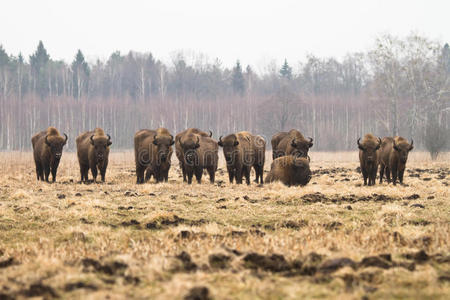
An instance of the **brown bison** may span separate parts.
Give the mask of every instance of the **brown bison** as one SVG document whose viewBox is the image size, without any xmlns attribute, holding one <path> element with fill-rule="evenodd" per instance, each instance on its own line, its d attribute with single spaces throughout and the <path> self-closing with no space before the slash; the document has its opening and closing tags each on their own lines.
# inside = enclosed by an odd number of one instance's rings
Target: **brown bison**
<svg viewBox="0 0 450 300">
<path fill-rule="evenodd" d="M 313 146 L 312 140 L 314 139 L 310 138 L 307 141 L 304 137 L 298 130 L 293 129 L 288 132 L 280 132 L 274 135 L 271 142 L 272 146 L 273 159 L 287 155 L 292 155 L 307 158 L 309 149 Z"/>
<path fill-rule="evenodd" d="M 180 142 L 181 137 L 187 134 L 194 133 L 192 134 L 197 134 L 201 136 L 208 137 L 212 137 L 212 133 L 213 132 L 209 131 L 209 134 L 199 129 L 195 128 L 189 128 L 177 134 L 175 138 L 175 145 L 176 155 L 178 159 L 180 167 L 182 171 L 183 179 L 184 182 L 186 182 L 186 173 L 184 163 L 184 154 Z"/>
<path fill-rule="evenodd" d="M 397 177 L 402 185 L 403 181 L 403 177 L 406 164 L 409 152 L 413 149 L 413 139 L 410 145 L 407 140 L 402 137 L 394 137 L 396 138 L 388 137 L 383 138 L 379 152 L 380 176 L 380 183 L 382 183 L 382 179 L 385 171 L 386 173 L 387 180 L 390 184 L 392 173 L 392 180 L 394 185 L 396 185 Z"/>
<path fill-rule="evenodd" d="M 253 142 L 253 146 L 255 150 L 255 162 L 253 166 L 255 170 L 255 176 L 256 174 L 255 182 L 258 183 L 263 184 L 263 177 L 265 160 L 266 142 L 263 137 L 259 136 L 253 136 L 252 140 Z"/>
<path fill-rule="evenodd" d="M 156 131 L 144 129 L 137 132 L 134 137 L 135 155 L 137 182 L 139 184 L 146 182 L 153 176 L 157 182 L 168 181 L 168 174 L 171 164 L 171 159 L 173 151 L 171 146 L 175 143 L 173 137 L 167 129 L 163 128 L 158 128 Z"/>
<path fill-rule="evenodd" d="M 224 156 L 226 160 L 230 183 L 232 183 L 234 178 L 237 184 L 241 184 L 244 176 L 246 179 L 246 183 L 250 185 L 250 174 L 252 166 L 255 170 L 257 183 L 261 177 L 261 184 L 264 164 L 265 142 L 263 138 L 258 136 L 254 136 L 249 132 L 244 131 L 229 135 L 224 138 L 220 137 L 218 144 L 219 146 L 223 147 Z"/>
<path fill-rule="evenodd" d="M 244 131 L 228 135 L 222 139 L 222 135 L 219 139 L 218 145 L 222 147 L 227 166 L 230 183 L 232 183 L 234 178 L 237 184 L 242 184 L 242 179 L 245 175 L 247 185 L 250 184 L 250 175 L 251 169 L 255 162 L 255 151 L 253 145 L 253 136 L 248 132 Z"/>
<path fill-rule="evenodd" d="M 178 152 L 177 155 L 180 161 L 180 165 L 184 171 L 185 177 L 186 175 L 188 184 L 191 184 L 193 175 L 195 174 L 198 183 L 201 183 L 202 173 L 205 168 L 209 174 L 210 182 L 214 184 L 215 178 L 215 173 L 217 169 L 218 161 L 218 143 L 210 137 L 198 134 L 189 130 L 179 137 L 176 147 Z"/>
<path fill-rule="evenodd" d="M 305 158 L 290 155 L 286 156 L 280 157 L 273 161 L 271 165 L 271 169 L 269 173 L 265 178 L 265 182 L 268 183 L 276 181 L 280 181 L 284 184 L 288 186 L 304 186 L 310 181 L 311 177 L 311 172 L 309 164 L 309 160 Z"/>
<path fill-rule="evenodd" d="M 369 179 L 368 186 L 375 185 L 378 166 L 378 149 L 380 149 L 381 144 L 381 140 L 378 136 L 378 138 L 371 134 L 366 134 L 360 143 L 361 138 L 358 138 L 357 142 L 359 150 L 359 156 L 361 172 L 362 172 L 364 180 L 364 185 L 367 185 L 367 179 Z"/>
<path fill-rule="evenodd" d="M 77 154 L 80 168 L 81 182 L 88 183 L 88 174 L 90 169 L 93 177 L 93 181 L 96 182 L 98 171 L 100 172 L 102 182 L 105 182 L 105 176 L 108 164 L 110 147 L 112 143 L 111 138 L 109 134 L 105 134 L 104 130 L 100 128 L 97 128 L 93 131 L 85 132 L 79 135 L 76 140 L 77 150 Z"/>
<path fill-rule="evenodd" d="M 52 181 L 55 182 L 56 178 L 57 169 L 62 155 L 63 146 L 66 145 L 68 138 L 64 132 L 64 137 L 61 136 L 58 130 L 54 127 L 49 127 L 46 131 L 42 131 L 34 135 L 31 140 L 32 142 L 34 159 L 36 167 L 37 180 L 49 181 L 49 177 L 50 171 L 52 174 Z"/>
</svg>

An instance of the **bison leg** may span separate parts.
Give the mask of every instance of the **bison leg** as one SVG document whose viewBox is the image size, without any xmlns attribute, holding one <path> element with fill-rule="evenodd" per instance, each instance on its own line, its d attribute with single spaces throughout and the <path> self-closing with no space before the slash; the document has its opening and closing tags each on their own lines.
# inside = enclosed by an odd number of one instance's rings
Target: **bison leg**
<svg viewBox="0 0 450 300">
<path fill-rule="evenodd" d="M 387 182 L 390 183 L 391 181 L 391 174 L 390 176 L 391 172 L 391 169 L 387 166 L 385 166 L 385 171 Z"/>
<path fill-rule="evenodd" d="M 368 175 L 366 170 L 365 169 L 364 167 L 361 171 L 362 171 L 364 181 L 364 185 L 367 185 L 367 181 Z"/>
<path fill-rule="evenodd" d="M 245 176 L 246 180 L 246 184 L 249 185 L 250 185 L 250 175 L 251 167 L 247 166 L 246 165 L 243 169 L 243 176 Z"/>
<path fill-rule="evenodd" d="M 180 163 L 180 167 L 182 171 L 183 178 L 183 182 L 186 182 L 186 176 L 187 176 L 185 168 L 183 163 Z"/>
<path fill-rule="evenodd" d="M 146 168 L 143 166 L 139 164 L 136 164 L 136 173 L 137 179 L 136 184 L 140 184 L 144 183 L 144 173 Z"/>
<path fill-rule="evenodd" d="M 214 184 L 215 180 L 215 173 L 216 169 L 213 165 L 212 167 L 208 167 L 207 170 L 209 175 L 210 183 L 213 184 Z"/>
<path fill-rule="evenodd" d="M 404 169 L 400 169 L 402 170 L 399 170 L 399 180 L 400 184 L 403 184 L 403 181 Z"/>
<path fill-rule="evenodd" d="M 95 166 L 91 167 L 91 171 L 93 178 L 94 183 L 98 182 L 96 180 L 98 172 L 97 167 L 98 166 L 93 165 Z"/>
<path fill-rule="evenodd" d="M 380 167 L 380 171 L 379 173 L 380 179 L 379 183 L 381 184 L 383 179 L 385 166 L 381 164 Z"/>
<path fill-rule="evenodd" d="M 392 175 L 392 181 L 395 186 L 396 184 L 398 174 L 397 171 L 398 173 L 397 167 L 392 167 L 391 171 Z"/>
<path fill-rule="evenodd" d="M 203 173 L 203 169 L 199 167 L 195 169 L 195 176 L 196 178 L 198 183 L 201 184 L 202 175 Z"/>
<path fill-rule="evenodd" d="M 106 168 L 107 167 L 103 167 L 100 171 L 101 177 L 102 182 L 105 182 Z"/>
<path fill-rule="evenodd" d="M 41 163 L 36 162 L 36 170 L 37 180 L 39 181 L 40 179 L 44 180 L 43 174 L 43 170 L 41 165 L 39 164 Z"/>
<path fill-rule="evenodd" d="M 377 172 L 377 166 L 373 166 L 372 171 L 371 169 L 370 179 L 372 187 L 374 185 L 375 185 L 376 178 Z"/>
<path fill-rule="evenodd" d="M 235 171 L 233 167 L 231 166 L 227 166 L 228 176 L 229 174 L 229 179 L 230 183 L 233 183 L 233 180 L 235 176 Z"/>
<path fill-rule="evenodd" d="M 185 170 L 187 178 L 187 183 L 190 184 L 192 183 L 192 179 L 194 174 L 194 171 L 192 167 L 188 167 L 190 168 L 186 168 Z"/>
<path fill-rule="evenodd" d="M 236 184 L 242 184 L 242 167 L 238 168 L 236 168 L 235 171 L 235 176 Z"/>
<path fill-rule="evenodd" d="M 154 174 L 152 170 L 149 169 L 151 168 L 147 168 L 145 172 L 145 175 L 144 182 L 148 182 L 151 178 L 153 174 L 157 183 L 158 182 L 158 178 L 157 178 L 156 174 Z"/>
<path fill-rule="evenodd" d="M 48 182 L 49 182 L 50 166 L 45 166 L 44 174 L 45 176 L 45 181 Z"/>
</svg>

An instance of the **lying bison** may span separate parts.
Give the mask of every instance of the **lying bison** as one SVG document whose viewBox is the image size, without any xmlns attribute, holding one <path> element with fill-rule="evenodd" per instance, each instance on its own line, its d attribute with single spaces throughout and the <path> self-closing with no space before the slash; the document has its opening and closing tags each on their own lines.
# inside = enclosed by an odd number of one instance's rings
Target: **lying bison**
<svg viewBox="0 0 450 300">
<path fill-rule="evenodd" d="M 269 173 L 265 178 L 265 182 L 268 183 L 276 181 L 280 181 L 284 184 L 288 186 L 304 186 L 310 181 L 311 177 L 311 173 L 308 159 L 289 155 L 278 158 L 273 161 L 271 165 L 271 169 Z"/>
<path fill-rule="evenodd" d="M 179 141 L 180 141 L 181 137 L 187 134 L 194 133 L 192 134 L 197 134 L 201 136 L 208 137 L 212 137 L 212 132 L 207 133 L 199 129 L 195 128 L 189 128 L 177 134 L 175 138 L 175 147 L 176 155 L 178 159 L 180 167 L 182 171 L 183 179 L 184 182 L 186 182 L 186 173 L 184 163 L 184 155 L 183 150 Z"/>
<path fill-rule="evenodd" d="M 96 182 L 98 171 L 100 172 L 102 182 L 105 182 L 105 176 L 108 164 L 110 145 L 112 144 L 110 135 L 105 133 L 103 129 L 97 128 L 93 131 L 85 132 L 79 135 L 76 140 L 77 150 L 77 154 L 80 168 L 81 182 L 88 183 L 88 174 L 90 169 L 93 177 L 93 181 Z"/>
<path fill-rule="evenodd" d="M 386 172 L 387 181 L 390 183 L 392 173 L 392 180 L 394 185 L 396 185 L 397 177 L 402 185 L 403 181 L 403 177 L 406 164 L 408 157 L 409 152 L 413 149 L 413 139 L 410 145 L 407 140 L 402 137 L 394 137 L 396 138 L 388 137 L 383 138 L 379 152 L 380 176 L 380 183 L 382 183 L 383 173 Z"/>
<path fill-rule="evenodd" d="M 273 159 L 287 155 L 291 155 L 303 157 L 307 158 L 309 149 L 313 146 L 312 140 L 314 139 L 310 138 L 307 141 L 304 137 L 298 130 L 293 129 L 288 132 L 280 132 L 274 135 L 271 142 L 272 146 L 273 155 Z"/>
<path fill-rule="evenodd" d="M 185 172 L 183 175 L 187 176 L 187 180 L 188 184 L 191 184 L 193 175 L 195 174 L 198 183 L 200 184 L 204 168 L 208 172 L 211 184 L 215 182 L 215 173 L 217 169 L 218 161 L 218 143 L 210 137 L 195 133 L 189 129 L 185 133 L 179 136 L 176 142 L 177 156 L 180 161 L 180 165 Z"/>
<path fill-rule="evenodd" d="M 158 128 L 156 131 L 144 129 L 137 132 L 134 137 L 135 155 L 137 182 L 139 184 L 148 181 L 153 176 L 157 182 L 168 181 L 168 175 L 171 164 L 171 159 L 173 151 L 171 146 L 175 143 L 173 137 L 167 129 L 163 128 Z M 144 176 L 144 171 L 145 173 L 145 179 Z"/>
<path fill-rule="evenodd" d="M 68 138 L 65 133 L 63 138 L 55 127 L 49 127 L 46 131 L 42 131 L 34 135 L 31 139 L 32 143 L 34 159 L 36 167 L 37 180 L 48 181 L 50 172 L 52 173 L 52 181 L 55 182 L 57 170 L 62 154 L 63 146 L 66 145 Z"/>
<path fill-rule="evenodd" d="M 364 181 L 364 185 L 367 185 L 367 179 L 369 179 L 368 186 L 375 185 L 378 166 L 378 149 L 380 149 L 381 143 L 381 139 L 371 134 L 366 134 L 360 143 L 361 138 L 358 138 L 357 142 L 359 150 L 359 156 L 361 171 L 363 175 Z"/>
</svg>

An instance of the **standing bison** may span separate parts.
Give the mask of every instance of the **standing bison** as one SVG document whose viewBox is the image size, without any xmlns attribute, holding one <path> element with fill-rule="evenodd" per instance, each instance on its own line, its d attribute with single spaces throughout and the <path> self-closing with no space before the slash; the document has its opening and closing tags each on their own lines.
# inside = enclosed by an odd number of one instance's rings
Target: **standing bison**
<svg viewBox="0 0 450 300">
<path fill-rule="evenodd" d="M 378 149 L 380 149 L 381 143 L 381 139 L 376 137 L 371 134 L 366 134 L 360 143 L 361 138 L 358 138 L 357 142 L 359 150 L 359 156 L 361 171 L 363 175 L 364 181 L 364 185 L 367 185 L 367 178 L 369 187 L 370 186 L 375 184 L 378 166 Z"/>
<path fill-rule="evenodd" d="M 183 177 L 187 176 L 188 185 L 192 183 L 192 178 L 194 173 L 198 183 L 201 183 L 202 173 L 203 175 L 203 168 L 207 170 L 211 183 L 214 183 L 215 179 L 215 173 L 217 169 L 218 161 L 218 143 L 209 136 L 206 136 L 202 133 L 194 133 L 199 131 L 195 129 L 188 129 L 182 133 L 178 134 L 176 140 L 176 149 L 178 158 L 183 171 Z"/>
<path fill-rule="evenodd" d="M 244 176 L 246 179 L 246 183 L 250 185 L 250 176 L 251 168 L 254 167 L 256 175 L 256 182 L 260 180 L 262 184 L 263 169 L 264 165 L 265 140 L 258 136 L 254 136 L 249 132 L 244 131 L 229 135 L 224 138 L 220 137 L 218 144 L 219 146 L 223 147 L 224 156 L 226 160 L 230 183 L 232 183 L 234 179 L 237 184 L 241 184 Z"/>
<path fill-rule="evenodd" d="M 311 177 L 311 172 L 308 159 L 294 156 L 288 155 L 276 159 L 272 162 L 270 171 L 266 177 L 265 182 L 268 183 L 276 181 L 280 181 L 284 184 L 288 186 L 304 186 L 310 181 Z"/>
<path fill-rule="evenodd" d="M 253 147 L 255 151 L 255 161 L 253 166 L 255 170 L 255 176 L 256 174 L 255 182 L 258 183 L 263 184 L 263 177 L 265 160 L 266 142 L 263 137 L 259 136 L 253 136 L 252 140 L 253 144 Z"/>
<path fill-rule="evenodd" d="M 197 134 L 201 136 L 208 137 L 212 137 L 212 132 L 207 133 L 199 129 L 195 128 L 189 128 L 177 134 L 175 138 L 175 145 L 176 155 L 179 161 L 180 169 L 181 167 L 183 177 L 183 181 L 186 182 L 187 180 L 184 161 L 184 154 L 180 142 L 181 137 L 187 134 L 194 133 L 192 134 Z"/>
<path fill-rule="evenodd" d="M 167 129 L 163 128 L 158 128 L 156 131 L 144 129 L 137 132 L 134 137 L 135 155 L 137 182 L 139 184 L 146 182 L 153 176 L 157 182 L 168 181 L 168 175 L 171 164 L 171 158 L 173 153 L 172 146 L 174 143 L 173 137 Z"/>
<path fill-rule="evenodd" d="M 52 181 L 55 182 L 57 170 L 62 154 L 63 146 L 66 145 L 68 138 L 65 133 L 63 138 L 55 127 L 49 127 L 46 131 L 42 131 L 34 135 L 31 139 L 32 143 L 34 159 L 36 167 L 37 180 L 48 181 L 50 172 L 52 173 Z"/>
<path fill-rule="evenodd" d="M 307 158 L 309 149 L 313 146 L 312 140 L 314 139 L 310 138 L 307 141 L 304 137 L 298 130 L 293 129 L 288 132 L 280 132 L 274 135 L 271 142 L 272 146 L 273 155 L 273 159 L 283 156 L 288 155 L 292 155 Z"/>
<path fill-rule="evenodd" d="M 88 174 L 90 169 L 93 177 L 93 181 L 96 183 L 98 171 L 100 172 L 102 182 L 105 182 L 105 176 L 108 164 L 109 154 L 111 142 L 111 137 L 107 134 L 105 135 L 104 129 L 97 128 L 93 131 L 85 132 L 79 135 L 76 140 L 77 150 L 77 154 L 80 168 L 81 182 L 88 183 Z"/>
<path fill-rule="evenodd" d="M 382 183 L 383 173 L 386 172 L 387 181 L 390 183 L 392 173 L 392 180 L 394 185 L 396 185 L 397 177 L 402 185 L 403 181 L 403 177 L 406 164 L 408 157 L 409 152 L 413 149 L 413 139 L 410 145 L 407 140 L 402 137 L 393 137 L 387 137 L 383 138 L 379 152 L 380 174 L 380 183 Z"/>
</svg>

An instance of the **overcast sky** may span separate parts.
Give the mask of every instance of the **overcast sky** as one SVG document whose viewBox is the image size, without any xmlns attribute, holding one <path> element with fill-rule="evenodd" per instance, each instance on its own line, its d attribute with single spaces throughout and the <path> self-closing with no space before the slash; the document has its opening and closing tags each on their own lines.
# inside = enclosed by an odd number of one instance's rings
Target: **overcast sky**
<svg viewBox="0 0 450 300">
<path fill-rule="evenodd" d="M 181 50 L 206 54 L 211 61 L 217 57 L 227 66 L 233 65 L 238 58 L 245 65 L 262 66 L 273 60 L 281 63 L 286 57 L 293 66 L 309 53 L 319 56 L 332 56 L 340 58 L 348 52 L 365 51 L 372 46 L 376 37 L 383 33 L 406 35 L 413 31 L 444 42 L 450 42 L 450 0 L 439 1 L 393 0 L 374 1 L 352 0 L 328 1 L 322 0 L 306 1 L 260 0 L 256 1 L 232 0 L 215 1 L 211 0 L 118 1 L 112 0 L 38 0 L 1 0 L 0 13 L 0 42 L 8 53 L 16 55 L 21 51 L 27 58 L 35 49 L 39 40 L 43 41 L 52 58 L 72 61 L 77 49 L 81 49 L 90 61 L 100 58 L 106 60 L 113 51 L 118 50 L 125 54 L 130 50 L 152 53 L 167 63 L 174 52 Z"/>
</svg>

